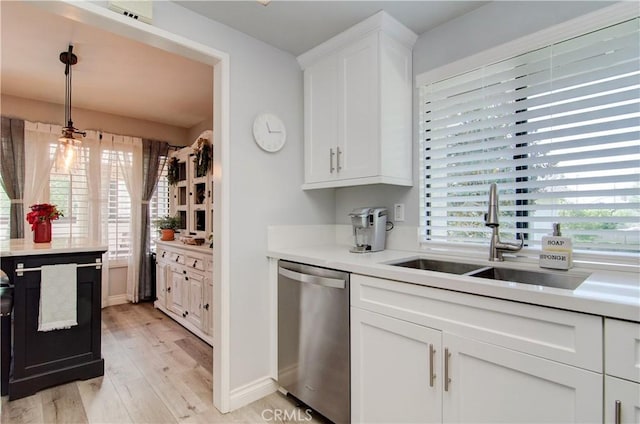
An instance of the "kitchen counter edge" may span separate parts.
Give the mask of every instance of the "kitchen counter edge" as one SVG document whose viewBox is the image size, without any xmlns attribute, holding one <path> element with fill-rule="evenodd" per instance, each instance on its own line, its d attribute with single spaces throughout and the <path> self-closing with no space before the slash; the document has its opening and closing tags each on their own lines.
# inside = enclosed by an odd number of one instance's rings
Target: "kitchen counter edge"
<svg viewBox="0 0 640 424">
<path fill-rule="evenodd" d="M 108 246 L 92 240 L 80 238 L 59 238 L 53 240 L 49 243 L 34 243 L 29 240 L 23 239 L 13 239 L 0 242 L 0 257 L 30 256 L 39 255 L 65 254 L 72 253 L 99 252 L 107 252 Z"/>
<path fill-rule="evenodd" d="M 372 253 L 356 254 L 348 252 L 348 246 L 316 246 L 291 249 L 272 249 L 267 252 L 267 257 L 292 261 L 405 283 L 414 284 L 554 308 L 640 322 L 640 281 L 638 272 L 628 272 L 592 269 L 573 269 L 569 273 L 582 274 L 588 273 L 589 277 L 575 290 L 559 289 L 541 286 L 486 279 L 474 277 L 398 267 L 389 264 L 400 260 L 420 257 L 442 260 L 456 260 L 451 258 L 421 252 L 390 250 Z M 498 264 L 474 260 L 464 261 L 476 263 L 480 266 L 502 266 L 534 271 L 549 272 L 531 264 L 502 263 Z"/>
</svg>

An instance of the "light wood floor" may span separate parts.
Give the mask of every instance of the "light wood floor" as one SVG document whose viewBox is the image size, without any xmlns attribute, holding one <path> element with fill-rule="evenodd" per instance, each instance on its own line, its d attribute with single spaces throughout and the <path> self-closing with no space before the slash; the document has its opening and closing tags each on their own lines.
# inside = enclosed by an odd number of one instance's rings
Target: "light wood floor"
<svg viewBox="0 0 640 424">
<path fill-rule="evenodd" d="M 271 422 L 307 422 L 304 410 L 296 407 L 291 398 L 276 393 L 231 413 L 223 415 L 212 404 L 212 362 L 213 349 L 148 303 L 134 305 L 130 304 L 109 307 L 102 310 L 102 351 L 105 362 L 105 375 L 94 379 L 74 382 L 40 391 L 34 395 L 9 402 L 7 396 L 2 398 L 1 423 L 248 423 Z M 314 417 L 311 423 L 323 422 Z"/>
</svg>

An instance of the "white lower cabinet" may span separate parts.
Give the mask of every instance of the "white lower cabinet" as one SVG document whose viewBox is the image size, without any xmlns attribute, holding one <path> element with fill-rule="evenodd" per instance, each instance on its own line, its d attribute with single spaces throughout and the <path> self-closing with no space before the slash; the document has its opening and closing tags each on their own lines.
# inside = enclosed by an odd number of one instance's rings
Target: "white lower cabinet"
<svg viewBox="0 0 640 424">
<path fill-rule="evenodd" d="M 441 347 L 441 332 L 394 318 L 352 307 L 351 311 L 352 401 L 352 421 L 366 423 L 401 423 L 440 422 L 442 418 L 441 402 L 442 398 Z"/>
<path fill-rule="evenodd" d="M 640 323 L 606 318 L 605 324 L 605 423 L 622 424 L 640 424 Z"/>
<path fill-rule="evenodd" d="M 186 279 L 189 286 L 189 307 L 187 313 L 186 318 L 195 325 L 202 328 L 203 320 L 203 302 L 204 288 L 203 284 L 204 276 L 191 273 L 187 273 Z"/>
<path fill-rule="evenodd" d="M 213 286 L 211 278 L 205 278 L 204 290 L 202 326 L 203 330 L 206 334 L 213 334 L 213 305 L 212 307 L 213 299 Z"/>
<path fill-rule="evenodd" d="M 443 395 L 443 422 L 448 423 L 585 423 L 602 421 L 602 375 L 597 373 L 493 345 L 454 335 L 444 332 L 443 337 L 444 354 L 451 355 L 445 359 L 445 377 L 450 378 Z"/>
<path fill-rule="evenodd" d="M 640 384 L 607 375 L 605 378 L 605 411 L 604 422 L 608 424 L 636 424 L 640 423 Z"/>
<path fill-rule="evenodd" d="M 169 275 L 169 267 L 166 263 L 162 262 L 157 262 L 156 267 L 156 294 L 158 302 L 163 305 L 167 304 L 166 300 L 167 296 L 168 281 Z"/>
<path fill-rule="evenodd" d="M 178 266 L 172 266 L 170 269 L 170 284 L 168 288 L 167 305 L 170 310 L 175 313 L 184 317 L 186 316 L 185 312 L 188 311 L 188 297 L 189 289 L 188 280 L 185 280 L 186 271 Z"/>
<path fill-rule="evenodd" d="M 213 269 L 211 254 L 206 248 L 186 248 L 173 242 L 158 242 L 158 247 L 156 269 L 156 291 L 157 299 L 153 305 L 209 344 L 213 345 L 212 331 L 213 325 L 212 297 L 213 293 L 212 277 Z"/>
<path fill-rule="evenodd" d="M 381 422 L 405 423 L 430 422 L 462 423 L 602 423 L 603 411 L 602 337 L 602 319 L 581 314 L 440 290 L 362 276 L 351 275 L 351 383 L 352 421 L 360 423 Z M 539 355 L 536 345 L 547 345 L 555 336 L 548 331 L 549 325 L 561 328 L 574 353 L 567 355 L 556 354 L 560 341 L 548 352 L 550 359 Z M 518 318 L 528 324 L 519 331 L 511 323 Z M 583 340 L 590 334 L 593 341 L 591 353 Z M 594 364 L 594 369 L 589 370 L 575 364 Z M 495 321 L 486 320 L 488 310 Z"/>
</svg>

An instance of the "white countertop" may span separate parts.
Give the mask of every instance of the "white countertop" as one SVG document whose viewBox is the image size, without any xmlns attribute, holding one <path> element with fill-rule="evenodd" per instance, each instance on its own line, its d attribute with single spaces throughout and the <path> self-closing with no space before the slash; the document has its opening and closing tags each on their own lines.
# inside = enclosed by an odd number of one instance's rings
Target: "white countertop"
<svg viewBox="0 0 640 424">
<path fill-rule="evenodd" d="M 156 242 L 158 247 L 166 247 L 184 249 L 195 252 L 207 254 L 208 255 L 212 255 L 213 249 L 209 247 L 211 242 L 207 241 L 202 245 L 199 246 L 195 245 L 191 245 L 183 243 L 178 240 L 168 241 L 163 241 L 159 240 Z"/>
<path fill-rule="evenodd" d="M 71 253 L 93 252 L 97 251 L 104 252 L 108 250 L 108 246 L 95 241 L 84 238 L 58 238 L 54 237 L 50 243 L 33 243 L 31 239 L 15 239 L 0 241 L 0 257 L 40 255 Z"/>
<path fill-rule="evenodd" d="M 536 264 L 508 262 L 500 263 L 417 252 L 396 250 L 386 250 L 381 252 L 358 254 L 349 252 L 349 245 L 327 245 L 322 246 L 270 249 L 266 256 L 282 259 L 359 274 L 456 291 L 557 308 L 635 321 L 640 321 L 640 275 L 636 269 L 628 272 L 583 267 L 565 271 L 554 271 L 541 269 Z M 576 290 L 562 289 L 429 271 L 393 266 L 387 263 L 417 257 L 472 263 L 482 266 L 506 267 L 534 271 L 589 276 Z"/>
</svg>

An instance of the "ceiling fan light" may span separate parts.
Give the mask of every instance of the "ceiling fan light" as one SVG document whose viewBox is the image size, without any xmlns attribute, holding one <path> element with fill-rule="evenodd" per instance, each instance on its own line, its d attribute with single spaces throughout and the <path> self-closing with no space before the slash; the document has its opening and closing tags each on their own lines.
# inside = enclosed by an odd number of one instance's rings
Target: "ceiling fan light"
<svg viewBox="0 0 640 424">
<path fill-rule="evenodd" d="M 270 5 L 268 4 L 272 1 L 270 0 L 255 0 L 259 3 L 264 6 Z"/>
</svg>

